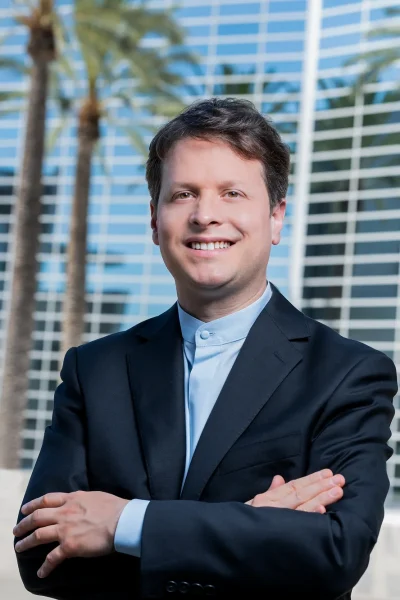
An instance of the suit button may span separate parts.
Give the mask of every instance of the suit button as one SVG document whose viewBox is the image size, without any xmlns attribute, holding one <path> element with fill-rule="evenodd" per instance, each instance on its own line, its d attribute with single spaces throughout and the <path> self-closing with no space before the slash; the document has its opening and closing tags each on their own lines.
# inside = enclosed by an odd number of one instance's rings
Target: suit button
<svg viewBox="0 0 400 600">
<path fill-rule="evenodd" d="M 191 587 L 189 583 L 184 581 L 180 583 L 178 588 L 180 593 L 185 594 L 189 592 L 190 588 Z"/>
<path fill-rule="evenodd" d="M 204 591 L 206 596 L 216 596 L 216 590 L 214 586 L 210 584 L 205 586 L 204 587 Z"/>
<path fill-rule="evenodd" d="M 194 595 L 199 596 L 204 594 L 204 589 L 202 585 L 198 583 L 195 583 L 191 585 L 191 593 Z"/>
<path fill-rule="evenodd" d="M 174 581 L 168 581 L 165 587 L 166 591 L 169 593 L 173 593 L 177 591 L 177 583 Z"/>
</svg>

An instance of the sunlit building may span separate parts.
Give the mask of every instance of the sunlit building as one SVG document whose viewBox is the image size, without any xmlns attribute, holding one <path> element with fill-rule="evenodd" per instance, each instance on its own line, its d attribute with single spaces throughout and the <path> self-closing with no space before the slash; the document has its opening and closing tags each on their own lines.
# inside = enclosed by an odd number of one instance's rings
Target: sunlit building
<svg viewBox="0 0 400 600">
<path fill-rule="evenodd" d="M 345 336 L 358 339 L 385 352 L 400 366 L 400 106 L 399 67 L 388 68 L 361 93 L 353 94 L 352 87 L 361 66 L 351 63 L 351 58 L 371 49 L 390 48 L 400 40 L 388 37 L 368 38 L 369 31 L 394 23 L 387 11 L 397 3 L 385 0 L 260 0 L 183 0 L 176 15 L 187 33 L 187 47 L 199 54 L 200 64 L 196 71 L 183 65 L 177 66 L 191 85 L 180 90 L 185 104 L 210 95 L 248 97 L 265 115 L 269 114 L 291 149 L 293 163 L 287 220 L 281 245 L 274 247 L 268 275 L 281 291 L 307 314 L 325 322 Z M 151 241 L 147 190 L 141 157 L 133 151 L 127 137 L 111 127 L 103 130 L 102 149 L 108 172 L 96 161 L 93 172 L 90 209 L 86 331 L 85 341 L 127 328 L 168 308 L 176 299 L 173 281 Z M 39 279 L 29 387 L 21 457 L 23 467 L 31 468 L 37 455 L 45 428 L 51 417 L 54 390 L 58 382 L 63 291 L 65 287 L 65 263 L 76 151 L 76 124 L 71 120 L 46 162 L 45 168 Z M 24 128 L 24 113 L 9 113 L 0 119 L 0 292 L 1 320 L 0 341 L 4 342 L 9 299 L 13 210 Z M 388 465 L 393 494 L 400 491 L 400 403 L 397 397 L 392 441 L 395 453 Z M 0 48 L 0 56 L 14 57 L 24 54 L 25 30 L 19 27 Z M 23 81 L 4 71 L 1 75 L 3 90 L 25 89 Z M 10 7 L 0 4 L 0 37 L 12 24 Z M 50 126 L 58 126 L 58 113 L 51 103 L 48 112 Z M 57 2 L 61 15 L 71 15 L 71 1 Z M 162 0 L 150 3 L 156 9 L 163 9 L 176 3 Z M 148 39 L 147 44 L 160 44 L 159 40 Z M 121 119 L 128 118 L 121 106 Z"/>
</svg>

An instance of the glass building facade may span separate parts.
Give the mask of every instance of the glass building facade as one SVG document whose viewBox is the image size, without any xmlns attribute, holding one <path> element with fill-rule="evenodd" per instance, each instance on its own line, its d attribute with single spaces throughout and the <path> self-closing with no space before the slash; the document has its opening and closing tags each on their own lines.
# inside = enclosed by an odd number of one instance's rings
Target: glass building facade
<svg viewBox="0 0 400 600">
<path fill-rule="evenodd" d="M 387 10 L 396 5 L 395 1 L 373 0 L 183 0 L 175 15 L 187 32 L 186 46 L 201 58 L 196 72 L 182 65 L 177 66 L 191 85 L 181 90 L 184 103 L 211 96 L 234 96 L 250 99 L 263 114 L 270 116 L 292 151 L 292 170 L 287 217 L 281 245 L 274 247 L 267 275 L 281 291 L 307 314 L 328 324 L 344 336 L 358 339 L 386 353 L 400 366 L 400 104 L 399 67 L 395 65 L 383 71 L 376 83 L 369 84 L 362 93 L 354 94 L 351 87 L 361 66 L 347 61 L 368 50 L 394 47 L 400 40 L 382 36 L 370 39 L 367 32 L 394 23 Z M 89 250 L 87 268 L 87 308 L 85 342 L 128 327 L 167 309 L 176 299 L 174 283 L 151 239 L 148 190 L 144 180 L 143 159 L 132 150 L 128 137 L 112 127 L 103 126 L 102 153 L 108 167 L 107 174 L 97 159 L 94 163 L 89 218 Z M 54 390 L 59 381 L 60 347 L 63 292 L 65 288 L 65 262 L 76 153 L 76 124 L 72 117 L 45 165 L 40 264 L 29 387 L 21 456 L 22 465 L 30 469 L 39 451 L 45 426 L 50 422 Z M 13 210 L 24 128 L 24 113 L 9 113 L 0 118 L 0 340 L 4 348 L 13 253 L 12 242 Z M 388 466 L 392 495 L 400 492 L 400 402 L 395 398 L 396 412 L 391 443 L 395 452 Z M 0 55 L 19 58 L 25 51 L 25 31 L 19 26 L 0 48 Z M 0 74 L 2 90 L 24 90 L 24 82 L 5 70 Z M 13 25 L 10 5 L 0 2 L 0 36 Z M 49 127 L 56 127 L 60 120 L 53 104 L 48 105 Z M 56 2 L 65 20 L 71 15 L 71 1 Z M 176 3 L 168 0 L 153 1 L 148 5 L 162 10 Z M 123 107 L 116 106 L 120 119 L 130 119 Z M 148 38 L 150 46 L 158 41 Z"/>
</svg>

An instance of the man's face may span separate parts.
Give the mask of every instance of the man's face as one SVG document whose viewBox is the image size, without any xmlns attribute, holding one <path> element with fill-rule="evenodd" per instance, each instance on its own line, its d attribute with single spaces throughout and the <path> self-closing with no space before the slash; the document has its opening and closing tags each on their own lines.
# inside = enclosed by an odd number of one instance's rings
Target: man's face
<svg viewBox="0 0 400 600">
<path fill-rule="evenodd" d="M 154 243 L 159 245 L 165 263 L 175 279 L 178 293 L 190 292 L 217 298 L 228 293 L 242 292 L 247 288 L 265 285 L 266 271 L 271 245 L 279 243 L 285 208 L 284 200 L 270 215 L 269 197 L 263 177 L 262 163 L 257 160 L 243 159 L 226 144 L 218 140 L 209 141 L 187 138 L 176 143 L 169 153 L 163 165 L 161 190 L 157 208 L 151 205 L 153 237 Z"/>
</svg>

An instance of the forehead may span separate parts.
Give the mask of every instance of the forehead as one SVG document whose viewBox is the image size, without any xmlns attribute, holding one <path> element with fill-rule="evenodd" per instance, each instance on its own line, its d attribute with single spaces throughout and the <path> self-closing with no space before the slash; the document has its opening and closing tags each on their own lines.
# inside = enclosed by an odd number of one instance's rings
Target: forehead
<svg viewBox="0 0 400 600">
<path fill-rule="evenodd" d="M 223 179 L 235 177 L 241 180 L 259 178 L 263 179 L 263 167 L 261 161 L 254 159 L 248 159 L 241 156 L 227 143 L 221 140 L 209 140 L 186 138 L 175 143 L 163 162 L 163 178 L 169 182 L 184 179 L 192 178 L 196 180 L 213 179 Z"/>
</svg>

